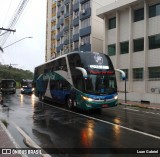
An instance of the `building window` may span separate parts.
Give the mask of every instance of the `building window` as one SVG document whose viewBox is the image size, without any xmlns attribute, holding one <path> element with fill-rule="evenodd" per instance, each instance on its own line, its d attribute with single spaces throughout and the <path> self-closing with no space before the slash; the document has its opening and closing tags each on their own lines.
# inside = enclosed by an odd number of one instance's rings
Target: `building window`
<svg viewBox="0 0 160 157">
<path fill-rule="evenodd" d="M 90 8 L 90 1 L 88 1 L 86 2 L 81 5 L 81 9 L 83 10 L 87 10 L 85 9 Z"/>
<path fill-rule="evenodd" d="M 116 28 L 116 17 L 114 17 L 108 20 L 110 21 L 108 21 L 109 25 L 108 28 L 111 29 Z"/>
<path fill-rule="evenodd" d="M 69 40 L 69 31 L 65 31 L 67 32 L 64 32 L 64 41 Z"/>
<path fill-rule="evenodd" d="M 160 80 L 160 67 L 150 67 L 148 68 L 149 74 L 149 80 Z"/>
<path fill-rule="evenodd" d="M 74 38 L 73 37 L 73 29 L 70 29 L 70 39 Z"/>
<path fill-rule="evenodd" d="M 120 54 L 125 54 L 129 52 L 129 42 L 128 41 L 120 43 Z"/>
<path fill-rule="evenodd" d="M 127 81 L 128 79 L 128 69 L 120 69 L 125 72 L 126 78 Z M 120 72 L 120 80 L 122 80 L 122 74 Z"/>
<path fill-rule="evenodd" d="M 90 35 L 85 36 L 81 37 L 81 44 L 90 44 Z"/>
<path fill-rule="evenodd" d="M 64 53 L 69 53 L 69 44 L 65 45 L 64 46 Z"/>
<path fill-rule="evenodd" d="M 69 13 L 69 4 L 67 4 L 65 8 L 65 13 Z"/>
<path fill-rule="evenodd" d="M 65 19 L 65 27 L 68 27 L 69 25 L 69 21 L 70 23 L 69 18 L 70 17 L 66 18 Z"/>
<path fill-rule="evenodd" d="M 134 13 L 134 22 L 136 22 L 144 19 L 144 8 L 140 8 L 142 9 L 135 10 Z"/>
<path fill-rule="evenodd" d="M 74 50 L 78 50 L 79 48 L 79 41 L 75 41 L 74 44 Z"/>
<path fill-rule="evenodd" d="M 90 18 L 88 18 L 81 21 L 81 28 L 85 28 L 89 26 L 90 26 Z"/>
<path fill-rule="evenodd" d="M 79 11 L 75 11 L 77 12 L 74 12 L 74 18 L 78 18 L 79 16 Z"/>
<path fill-rule="evenodd" d="M 153 17 L 160 15 L 160 2 L 159 4 L 153 5 L 149 7 L 149 16 L 150 18 Z"/>
<path fill-rule="evenodd" d="M 108 45 L 108 55 L 110 56 L 114 56 L 116 53 L 116 44 L 111 44 L 113 45 Z"/>
<path fill-rule="evenodd" d="M 75 26 L 74 29 L 74 34 L 78 34 L 79 32 L 79 26 Z"/>
<path fill-rule="evenodd" d="M 52 14 L 56 13 L 56 7 L 55 7 L 53 8 L 52 9 Z"/>
<path fill-rule="evenodd" d="M 160 34 L 152 36 L 149 36 L 149 49 L 153 49 L 160 48 Z"/>
<path fill-rule="evenodd" d="M 57 46 L 60 46 L 60 40 L 57 40 Z"/>
<path fill-rule="evenodd" d="M 79 3 L 79 0 L 74 0 L 73 4 L 74 2 L 74 4 Z"/>
<path fill-rule="evenodd" d="M 133 40 L 133 50 L 134 52 L 143 51 L 144 49 L 144 38 L 140 38 L 142 39 L 137 39 Z"/>
<path fill-rule="evenodd" d="M 133 71 L 133 80 L 136 80 L 134 81 L 139 80 L 143 80 L 143 68 L 134 68 Z"/>
</svg>

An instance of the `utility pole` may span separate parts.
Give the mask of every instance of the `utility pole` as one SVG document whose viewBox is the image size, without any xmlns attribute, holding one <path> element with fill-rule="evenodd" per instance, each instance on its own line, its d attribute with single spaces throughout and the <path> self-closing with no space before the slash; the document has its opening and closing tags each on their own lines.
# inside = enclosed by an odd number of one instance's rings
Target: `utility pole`
<svg viewBox="0 0 160 157">
<path fill-rule="evenodd" d="M 16 32 L 16 30 L 8 29 L 2 27 L 1 29 L 0 27 L 0 30 L 4 30 L 12 32 Z"/>
<path fill-rule="evenodd" d="M 0 27 L 0 30 L 3 30 L 11 32 L 16 32 L 16 30 L 8 29 L 2 27 L 1 29 Z M 3 49 L 0 45 L 0 51 L 4 52 L 3 51 Z M 3 32 L 2 36 L 4 34 Z"/>
</svg>

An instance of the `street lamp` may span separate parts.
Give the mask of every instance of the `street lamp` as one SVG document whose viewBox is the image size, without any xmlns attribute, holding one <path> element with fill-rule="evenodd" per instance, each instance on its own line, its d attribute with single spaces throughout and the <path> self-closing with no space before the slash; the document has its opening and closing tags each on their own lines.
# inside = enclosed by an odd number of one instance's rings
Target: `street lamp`
<svg viewBox="0 0 160 157">
<path fill-rule="evenodd" d="M 4 52 L 4 49 L 14 44 L 23 40 L 27 38 L 34 38 L 32 37 L 25 37 L 12 43 L 2 48 L 1 46 L 0 49 L 2 52 Z"/>
</svg>

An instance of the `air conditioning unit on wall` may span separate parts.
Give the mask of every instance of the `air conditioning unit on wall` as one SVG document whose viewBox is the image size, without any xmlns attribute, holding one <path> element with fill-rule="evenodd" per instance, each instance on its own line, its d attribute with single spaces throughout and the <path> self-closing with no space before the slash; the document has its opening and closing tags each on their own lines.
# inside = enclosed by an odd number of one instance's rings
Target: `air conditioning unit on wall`
<svg viewBox="0 0 160 157">
<path fill-rule="evenodd" d="M 160 94 L 160 87 L 154 87 L 156 88 L 151 88 L 151 92 L 156 94 Z"/>
<path fill-rule="evenodd" d="M 86 12 L 84 8 L 81 12 L 83 14 L 87 13 Z"/>
<path fill-rule="evenodd" d="M 83 46 L 85 44 L 82 40 L 81 45 Z"/>
</svg>

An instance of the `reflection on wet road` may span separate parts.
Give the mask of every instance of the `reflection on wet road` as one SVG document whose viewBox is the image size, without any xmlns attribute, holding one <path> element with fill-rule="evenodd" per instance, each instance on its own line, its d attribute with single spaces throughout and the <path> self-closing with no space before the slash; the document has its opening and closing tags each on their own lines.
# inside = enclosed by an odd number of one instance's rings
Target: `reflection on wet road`
<svg viewBox="0 0 160 157">
<path fill-rule="evenodd" d="M 1 111 L 2 113 L 0 117 L 6 118 L 10 125 L 10 133 L 13 130 L 10 122 L 13 121 L 31 137 L 37 144 L 43 148 L 62 148 L 60 149 L 69 148 L 92 148 L 96 149 L 101 148 L 108 150 L 110 148 L 158 148 L 160 144 L 160 128 L 159 124 L 160 120 L 160 116 L 156 115 L 152 116 L 142 113 L 142 111 L 138 112 L 131 111 L 123 109 L 123 105 L 118 107 L 109 109 L 104 109 L 102 113 L 86 112 L 80 111 L 82 110 L 67 111 L 64 106 L 63 106 L 49 102 L 44 103 L 37 100 L 34 95 L 29 96 L 20 94 L 15 95 L 9 95 L 5 97 L 4 104 L 10 107 L 9 111 Z"/>
</svg>

